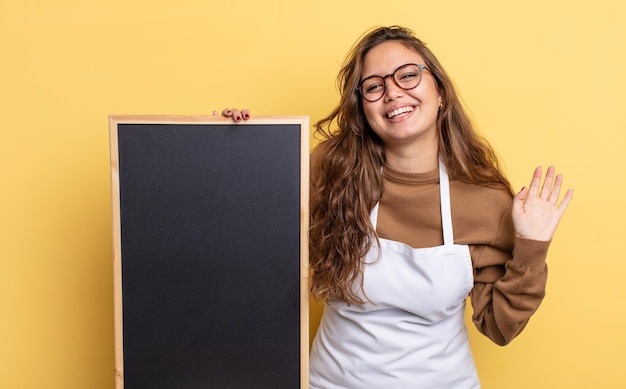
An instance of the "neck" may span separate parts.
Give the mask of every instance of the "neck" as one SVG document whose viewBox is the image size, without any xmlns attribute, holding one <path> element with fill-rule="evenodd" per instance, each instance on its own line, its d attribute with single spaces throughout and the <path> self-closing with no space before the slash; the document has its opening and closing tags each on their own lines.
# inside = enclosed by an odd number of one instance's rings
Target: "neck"
<svg viewBox="0 0 626 389">
<path fill-rule="evenodd" d="M 424 152 L 410 152 L 393 149 L 385 148 L 385 155 L 387 164 L 397 171 L 405 173 L 424 173 L 432 171 L 438 167 L 438 153 L 436 148 L 432 148 Z"/>
</svg>

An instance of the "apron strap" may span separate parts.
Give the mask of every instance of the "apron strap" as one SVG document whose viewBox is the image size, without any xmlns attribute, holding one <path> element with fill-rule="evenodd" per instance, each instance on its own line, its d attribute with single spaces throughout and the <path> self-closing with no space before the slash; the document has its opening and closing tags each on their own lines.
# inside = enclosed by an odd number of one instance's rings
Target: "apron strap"
<svg viewBox="0 0 626 389">
<path fill-rule="evenodd" d="M 454 245 L 451 211 L 450 199 L 449 178 L 444 163 L 440 159 L 439 163 L 440 187 L 440 198 L 443 234 L 444 246 Z"/>
</svg>

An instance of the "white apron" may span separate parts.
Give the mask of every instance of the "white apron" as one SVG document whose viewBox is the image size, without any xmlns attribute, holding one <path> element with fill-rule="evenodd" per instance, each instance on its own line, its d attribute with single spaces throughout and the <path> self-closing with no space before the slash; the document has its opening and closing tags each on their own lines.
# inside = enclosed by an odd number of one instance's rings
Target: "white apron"
<svg viewBox="0 0 626 389">
<path fill-rule="evenodd" d="M 443 163 L 440 163 L 440 194 L 444 242 L 443 246 L 415 249 L 403 243 L 379 238 L 380 246 L 374 242 L 365 258 L 363 291 L 372 303 L 352 305 L 331 299 L 327 302 L 310 355 L 310 389 L 476 389 L 480 386 L 470 348 L 464 320 L 465 300 L 473 286 L 472 264 L 468 245 L 454 245 L 451 216 L 448 177 Z M 371 212 L 372 225 L 376 228 L 378 209 L 378 203 Z"/>
</svg>

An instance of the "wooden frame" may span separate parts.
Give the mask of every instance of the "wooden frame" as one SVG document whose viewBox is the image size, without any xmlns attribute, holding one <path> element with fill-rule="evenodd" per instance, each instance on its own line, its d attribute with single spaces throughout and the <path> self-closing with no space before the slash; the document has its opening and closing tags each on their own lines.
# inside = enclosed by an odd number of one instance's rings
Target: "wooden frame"
<svg viewBox="0 0 626 389">
<path fill-rule="evenodd" d="M 209 131 L 213 128 L 233 127 L 234 131 L 239 126 L 274 126 L 295 125 L 300 127 L 300 189 L 300 230 L 299 234 L 300 256 L 300 285 L 299 289 L 300 325 L 300 388 L 308 388 L 309 319 L 308 266 L 309 179 L 309 117 L 255 117 L 240 124 L 236 124 L 232 120 L 214 116 L 138 116 L 118 115 L 109 117 L 110 131 L 112 204 L 113 222 L 113 250 L 115 326 L 115 359 L 116 389 L 124 389 L 125 381 L 124 340 L 124 313 L 123 276 L 122 272 L 124 259 L 122 255 L 122 209 L 120 187 L 120 168 L 125 169 L 120 164 L 119 137 L 119 130 L 121 125 L 187 125 L 200 126 Z M 126 389 L 136 389 L 134 386 Z"/>
</svg>

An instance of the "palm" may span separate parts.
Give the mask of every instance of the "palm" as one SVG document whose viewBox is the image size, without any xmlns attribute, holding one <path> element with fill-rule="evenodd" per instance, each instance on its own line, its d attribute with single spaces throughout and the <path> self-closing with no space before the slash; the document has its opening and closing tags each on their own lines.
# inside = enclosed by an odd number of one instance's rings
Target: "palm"
<svg viewBox="0 0 626 389">
<path fill-rule="evenodd" d="M 562 180 L 562 175 L 555 175 L 555 170 L 552 166 L 547 169 L 545 180 L 541 186 L 542 172 L 542 168 L 538 167 L 535 171 L 529 188 L 524 188 L 515 196 L 512 211 L 513 223 L 516 235 L 523 238 L 544 241 L 550 241 L 572 197 L 573 193 L 571 189 L 568 190 L 559 204 L 559 202 Z"/>
</svg>

